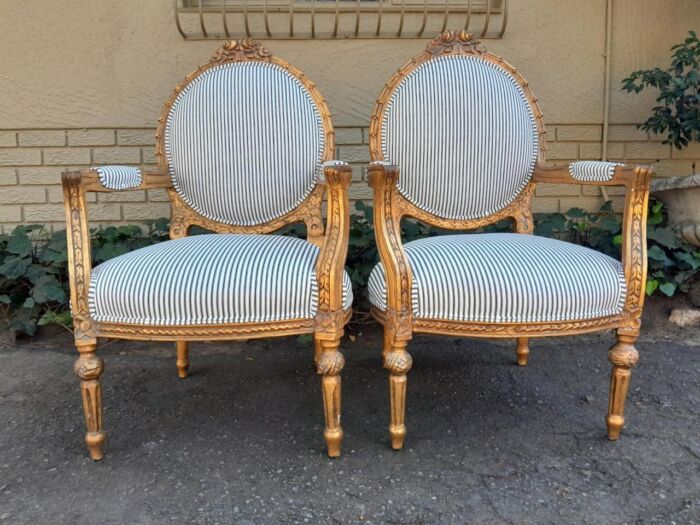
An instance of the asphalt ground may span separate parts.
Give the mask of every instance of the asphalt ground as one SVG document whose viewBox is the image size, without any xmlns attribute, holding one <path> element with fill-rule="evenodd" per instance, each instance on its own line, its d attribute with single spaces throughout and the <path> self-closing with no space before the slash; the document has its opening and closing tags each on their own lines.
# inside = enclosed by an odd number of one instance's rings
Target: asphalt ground
<svg viewBox="0 0 700 525">
<path fill-rule="evenodd" d="M 322 402 L 311 345 L 289 338 L 232 343 L 192 344 L 190 377 L 181 381 L 176 374 L 174 344 L 117 341 L 104 342 L 98 351 L 107 364 L 103 378 L 104 425 L 108 435 L 103 462 L 89 461 L 83 442 L 84 426 L 77 378 L 71 372 L 76 355 L 69 332 L 45 329 L 39 336 L 0 346 L 0 523 L 629 523 L 700 523 L 700 331 L 680 329 L 665 322 L 665 312 L 647 321 L 638 348 L 642 359 L 634 371 L 627 406 L 627 425 L 618 443 L 606 440 L 605 430 L 611 334 L 532 340 L 529 366 L 516 366 L 513 341 L 418 336 L 408 345 L 415 364 L 409 376 L 406 449 L 396 453 L 389 448 L 387 375 L 380 363 L 380 333 L 377 325 L 354 326 L 341 346 L 347 362 L 343 374 L 343 456 L 331 461 L 324 453 Z"/>
</svg>

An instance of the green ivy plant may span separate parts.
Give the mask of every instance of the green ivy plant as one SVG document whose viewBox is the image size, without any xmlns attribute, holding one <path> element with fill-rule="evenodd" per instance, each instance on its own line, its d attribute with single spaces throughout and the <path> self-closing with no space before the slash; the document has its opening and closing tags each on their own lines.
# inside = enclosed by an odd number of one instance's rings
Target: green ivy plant
<svg viewBox="0 0 700 525">
<path fill-rule="evenodd" d="M 72 321 L 68 306 L 69 289 L 68 285 L 66 232 L 62 230 L 51 234 L 41 225 L 17 226 L 11 234 L 0 235 L 0 329 L 33 335 L 37 327 L 48 324 L 58 324 L 70 328 Z M 132 225 L 91 230 L 92 257 L 95 265 L 138 248 L 166 240 L 168 236 L 168 219 L 159 219 L 147 225 L 148 234 L 144 235 L 143 227 Z"/>
<path fill-rule="evenodd" d="M 700 253 L 692 246 L 682 242 L 672 228 L 667 223 L 667 218 L 660 201 L 651 201 L 647 223 L 647 245 L 648 275 L 646 287 L 646 294 L 652 296 L 657 290 L 670 298 L 678 291 L 687 292 L 692 283 L 700 277 Z M 611 202 L 607 201 L 598 212 L 588 212 L 579 208 L 574 208 L 563 214 L 558 213 L 536 216 L 535 234 L 558 238 L 581 244 L 618 258 L 622 242 L 621 217 L 613 211 Z"/>
<path fill-rule="evenodd" d="M 18 226 L 10 235 L 0 235 L 0 328 L 33 335 L 37 327 L 46 324 L 58 324 L 71 328 L 71 319 L 68 307 L 67 251 L 65 230 L 50 234 L 41 226 Z M 691 284 L 700 277 L 700 252 L 679 240 L 666 221 L 661 202 L 652 202 L 649 209 L 648 228 L 648 260 L 649 270 L 646 293 L 651 296 L 657 291 L 671 297 L 678 291 L 686 292 Z M 607 202 L 596 213 L 574 208 L 565 213 L 535 214 L 535 233 L 584 245 L 618 258 L 622 241 L 620 217 Z M 373 210 L 371 205 L 359 201 L 355 204 L 356 212 L 351 215 L 349 246 L 346 266 L 352 281 L 357 311 L 368 312 L 367 285 L 370 273 L 379 259 L 374 238 Z M 97 264 L 130 251 L 168 239 L 169 220 L 159 219 L 144 227 L 132 225 L 91 230 L 92 261 Z M 406 219 L 402 224 L 402 239 L 406 242 L 425 237 L 440 235 L 447 232 Z M 508 222 L 504 221 L 479 230 L 483 232 L 511 231 Z M 294 225 L 283 230 L 282 234 L 301 237 L 305 234 L 303 226 Z"/>
<path fill-rule="evenodd" d="M 638 128 L 655 134 L 668 133 L 664 143 L 673 145 L 678 149 L 684 148 L 692 141 L 700 141 L 700 41 L 694 31 L 690 31 L 685 41 L 672 47 L 673 54 L 670 67 L 663 69 L 658 68 L 635 71 L 622 81 L 624 91 L 638 93 L 648 87 L 657 88 L 659 93 L 656 101 L 660 104 L 652 109 L 652 115 Z"/>
<path fill-rule="evenodd" d="M 50 235 L 42 226 L 36 225 L 16 227 L 11 234 L 0 236 L 0 317 L 10 330 L 31 335 L 35 332 L 37 324 L 46 324 L 51 322 L 66 323 L 70 322 L 70 316 L 66 312 L 67 294 L 67 264 L 65 231 Z"/>
</svg>

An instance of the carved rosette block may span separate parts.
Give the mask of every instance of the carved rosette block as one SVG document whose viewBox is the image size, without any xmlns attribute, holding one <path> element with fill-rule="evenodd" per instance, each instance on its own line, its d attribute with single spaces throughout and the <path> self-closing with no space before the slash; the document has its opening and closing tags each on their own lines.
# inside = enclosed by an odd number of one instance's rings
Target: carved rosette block
<svg viewBox="0 0 700 525">
<path fill-rule="evenodd" d="M 412 337 L 413 315 L 412 310 L 395 311 L 391 309 L 387 309 L 385 313 L 385 330 L 389 332 L 392 341 L 399 341 L 397 340 L 407 341 Z"/>
<path fill-rule="evenodd" d="M 407 379 L 407 374 L 412 367 L 412 359 L 409 353 L 405 350 L 406 342 L 396 342 L 390 351 L 386 353 L 384 360 L 384 365 L 390 373 L 389 383 L 390 397 L 390 423 L 389 430 L 391 441 L 391 445 L 394 450 L 399 450 L 403 448 L 406 433 L 405 418 Z"/>
<path fill-rule="evenodd" d="M 316 340 L 325 340 L 334 341 L 343 336 L 346 317 L 345 312 L 341 310 L 332 312 L 322 311 L 318 312 L 314 320 L 314 336 Z"/>
<path fill-rule="evenodd" d="M 529 352 L 528 338 L 519 337 L 521 338 L 517 338 L 517 344 L 516 348 L 517 362 L 519 366 L 525 366 L 528 364 Z"/>
<path fill-rule="evenodd" d="M 89 451 L 90 457 L 94 460 L 101 460 L 103 456 L 103 446 L 106 436 L 102 428 L 101 388 L 99 379 L 104 369 L 104 361 L 94 353 L 95 345 L 77 348 L 81 353 L 74 366 L 74 372 L 81 381 L 81 387 L 82 401 L 86 425 L 85 441 Z"/>
<path fill-rule="evenodd" d="M 608 431 L 608 439 L 617 440 L 624 425 L 624 408 L 631 378 L 631 369 L 638 363 L 639 355 L 633 344 L 635 337 L 618 335 L 618 342 L 609 350 L 608 357 L 613 366 L 611 376 L 608 413 L 606 420 Z"/>
</svg>

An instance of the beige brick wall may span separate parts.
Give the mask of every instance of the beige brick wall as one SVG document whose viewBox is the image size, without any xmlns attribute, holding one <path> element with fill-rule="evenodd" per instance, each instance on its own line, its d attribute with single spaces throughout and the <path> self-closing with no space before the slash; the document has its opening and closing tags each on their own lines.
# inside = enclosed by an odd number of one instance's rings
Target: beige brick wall
<svg viewBox="0 0 700 525">
<path fill-rule="evenodd" d="M 21 223 L 42 223 L 52 229 L 64 228 L 64 221 L 60 175 L 64 170 L 84 168 L 91 165 L 109 163 L 136 165 L 151 169 L 154 164 L 154 129 L 139 129 L 0 130 L 0 226 L 5 233 Z M 609 134 L 608 155 L 609 160 L 652 163 L 660 176 L 689 174 L 700 159 L 700 147 L 693 146 L 681 152 L 661 143 L 660 137 L 650 137 L 632 125 L 611 125 Z M 170 215 L 167 194 L 160 190 L 89 194 L 91 224 L 135 223 Z M 547 162 L 551 164 L 562 165 L 577 159 L 599 159 L 601 154 L 602 125 L 557 125 L 548 126 Z M 533 207 L 536 212 L 565 211 L 574 206 L 595 210 L 603 202 L 598 187 L 567 185 L 539 185 Z M 352 164 L 354 169 L 351 197 L 355 199 L 371 199 L 371 191 L 361 179 L 361 167 L 369 160 L 367 128 L 342 127 L 336 129 L 337 157 Z M 608 193 L 619 210 L 624 194 L 619 188 L 609 188 Z"/>
</svg>

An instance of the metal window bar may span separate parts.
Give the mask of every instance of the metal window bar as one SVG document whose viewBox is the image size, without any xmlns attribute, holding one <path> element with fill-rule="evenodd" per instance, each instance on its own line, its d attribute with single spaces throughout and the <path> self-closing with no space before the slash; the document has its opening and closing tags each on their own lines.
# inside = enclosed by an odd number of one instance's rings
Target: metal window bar
<svg viewBox="0 0 700 525">
<path fill-rule="evenodd" d="M 448 28 L 464 29 L 484 38 L 501 38 L 505 32 L 508 18 L 508 0 L 174 0 L 176 26 L 183 38 L 189 40 L 244 38 L 282 39 L 393 38 L 420 38 L 429 37 Z"/>
</svg>

